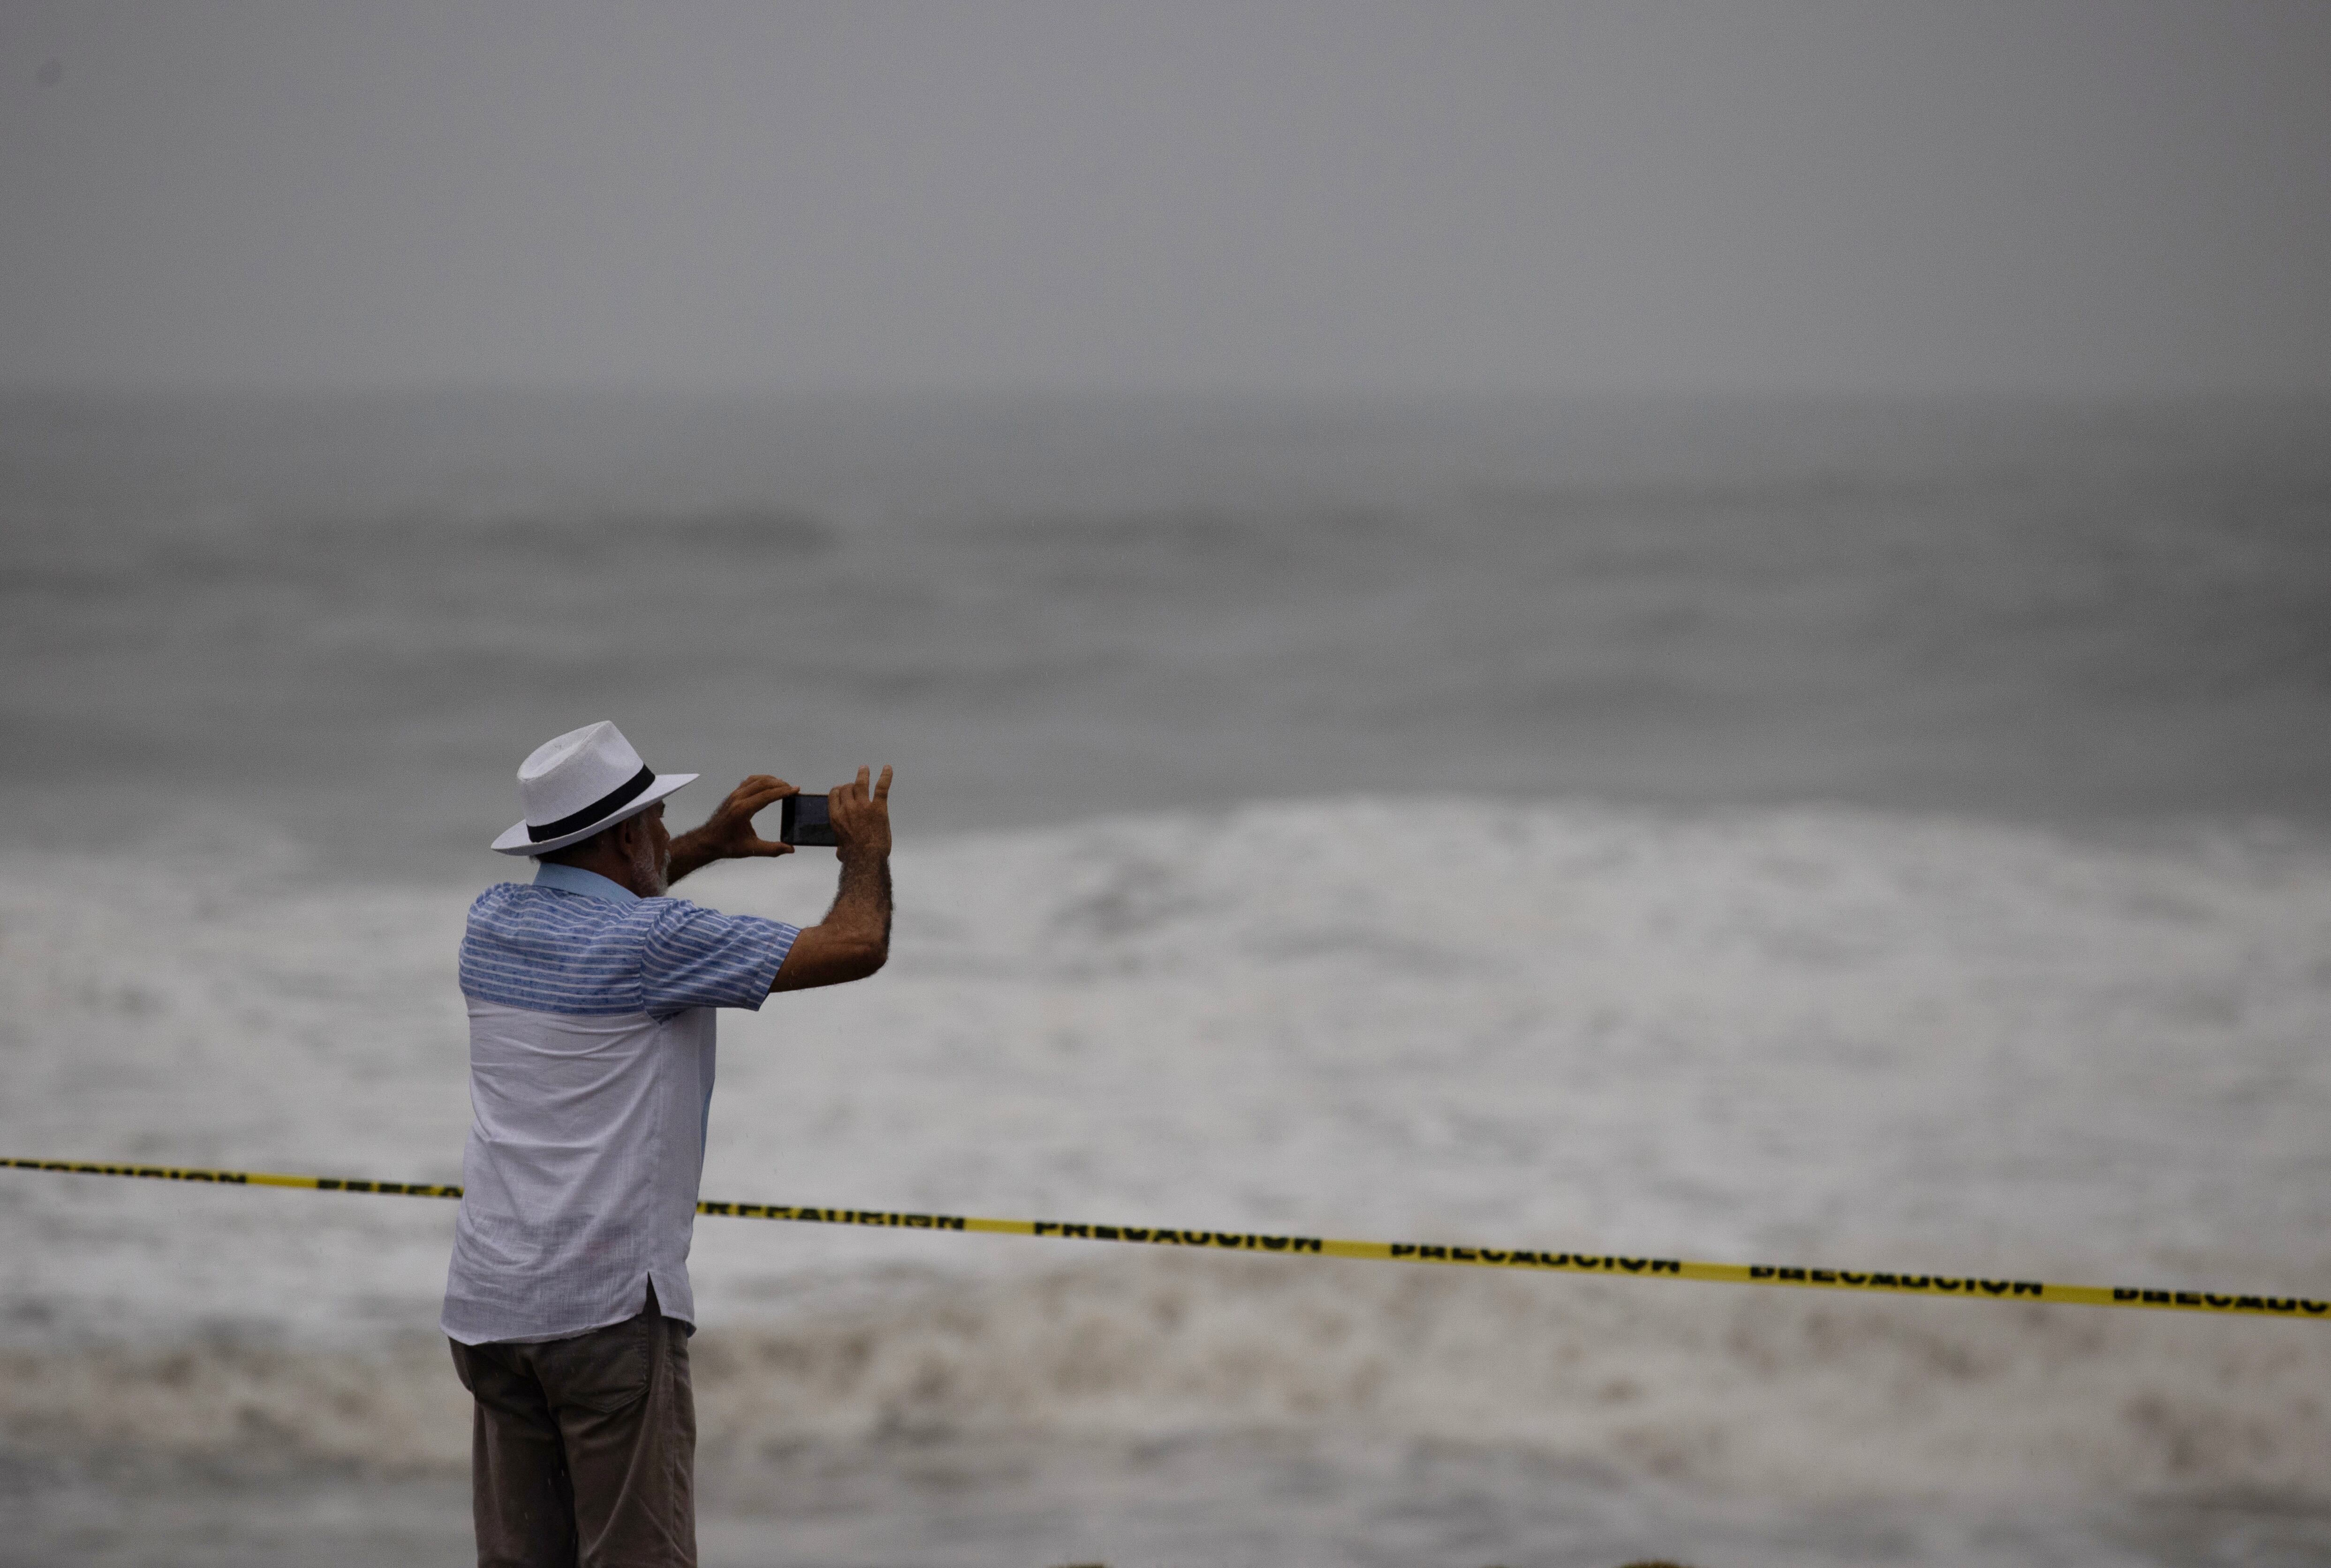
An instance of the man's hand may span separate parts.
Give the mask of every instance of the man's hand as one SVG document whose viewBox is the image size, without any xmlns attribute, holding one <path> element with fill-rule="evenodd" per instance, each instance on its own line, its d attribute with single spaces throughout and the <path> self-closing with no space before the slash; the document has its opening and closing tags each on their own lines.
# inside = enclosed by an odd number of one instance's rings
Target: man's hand
<svg viewBox="0 0 2331 1568">
<path fill-rule="evenodd" d="M 886 962 L 890 935 L 892 903 L 889 860 L 892 841 L 887 804 L 893 773 L 887 765 L 869 790 L 869 770 L 861 767 L 854 783 L 831 791 L 827 799 L 842 870 L 835 901 L 822 924 L 800 931 L 773 982 L 772 992 L 813 988 L 859 980 L 878 972 Z"/>
<path fill-rule="evenodd" d="M 887 855 L 892 848 L 887 803 L 892 779 L 892 769 L 886 765 L 869 794 L 869 769 L 861 766 L 853 784 L 832 789 L 829 794 L 829 817 L 842 854 L 861 851 Z"/>
<path fill-rule="evenodd" d="M 755 814 L 785 798 L 800 793 L 798 787 L 769 775 L 756 774 L 746 779 L 729 794 L 703 825 L 672 841 L 666 876 L 669 882 L 675 882 L 705 865 L 722 860 L 780 856 L 794 852 L 794 845 L 761 839 L 752 826 Z"/>
</svg>

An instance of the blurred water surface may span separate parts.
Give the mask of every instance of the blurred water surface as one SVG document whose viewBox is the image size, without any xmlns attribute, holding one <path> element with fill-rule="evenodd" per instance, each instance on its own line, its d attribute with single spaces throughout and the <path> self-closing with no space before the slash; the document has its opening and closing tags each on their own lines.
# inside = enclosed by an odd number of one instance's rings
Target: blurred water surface
<svg viewBox="0 0 2331 1568">
<path fill-rule="evenodd" d="M 2129 407 L 1961 404 L 1540 404 L 1289 405 L 1193 401 L 622 402 L 472 394 L 432 398 L 129 404 L 18 397 L 0 404 L 0 714 L 6 832 L 43 841 L 117 842 L 224 802 L 367 868 L 461 869 L 480 822 L 508 816 L 509 773 L 538 736 L 615 716 L 661 765 L 831 782 L 869 758 L 900 767 L 903 807 L 924 827 L 1004 826 L 1182 803 L 1414 789 L 1700 804 L 1827 801 L 2088 822 L 2196 814 L 2322 818 L 2331 793 L 2331 404 L 2293 402 Z"/>
<path fill-rule="evenodd" d="M 700 402 L 468 395 L 292 401 L 0 401 L 0 1140 L 10 1151 L 451 1179 L 467 1118 L 452 949 L 526 750 L 558 728 L 614 717 L 659 767 L 707 772 L 674 814 L 684 825 L 749 768 L 825 785 L 864 760 L 899 767 L 899 947 L 884 977 L 726 1024 L 707 1188 L 734 1197 L 2330 1293 L 2331 1092 L 2331 404 L 1270 404 L 1219 400 Z M 2331 1336 L 2305 1326 L 1179 1258 L 706 1222 L 698 1234 L 709 1554 L 718 1561 L 1607 1562 L 1659 1554 L 1746 1563 L 2326 1563 L 2331 1550 Z M 431 1332 L 452 1216 L 440 1205 L 16 1175 L 0 1190 L 0 1561 L 458 1561 L 463 1402 Z M 815 919 L 826 861 L 713 870 L 681 890 L 720 907 Z"/>
</svg>

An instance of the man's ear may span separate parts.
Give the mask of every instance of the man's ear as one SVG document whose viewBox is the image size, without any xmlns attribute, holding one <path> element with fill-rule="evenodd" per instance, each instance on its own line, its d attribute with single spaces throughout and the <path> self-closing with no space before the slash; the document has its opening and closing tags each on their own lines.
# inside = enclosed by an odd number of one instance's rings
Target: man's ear
<svg viewBox="0 0 2331 1568">
<path fill-rule="evenodd" d="M 616 848 L 621 857 L 627 862 L 633 859 L 646 838 L 644 813 L 626 819 L 616 826 Z"/>
</svg>

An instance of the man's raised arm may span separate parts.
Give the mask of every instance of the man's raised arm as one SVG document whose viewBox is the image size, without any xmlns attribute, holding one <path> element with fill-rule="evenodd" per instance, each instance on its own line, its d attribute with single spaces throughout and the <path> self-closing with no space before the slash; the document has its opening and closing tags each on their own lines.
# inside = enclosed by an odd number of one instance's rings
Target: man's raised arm
<svg viewBox="0 0 2331 1568">
<path fill-rule="evenodd" d="M 756 813 L 800 791 L 795 786 L 770 775 L 755 774 L 738 784 L 702 825 L 671 841 L 665 871 L 666 884 L 676 883 L 708 864 L 725 860 L 781 856 L 794 852 L 794 845 L 759 838 L 753 824 Z"/>
<path fill-rule="evenodd" d="M 835 984 L 864 978 L 880 969 L 887 959 L 892 915 L 891 883 L 889 864 L 891 842 L 887 801 L 893 773 L 887 765 L 869 792 L 869 770 L 861 767 L 855 782 L 829 792 L 829 815 L 837 842 L 841 878 L 835 900 L 823 922 L 799 933 L 773 982 L 772 993 Z"/>
</svg>

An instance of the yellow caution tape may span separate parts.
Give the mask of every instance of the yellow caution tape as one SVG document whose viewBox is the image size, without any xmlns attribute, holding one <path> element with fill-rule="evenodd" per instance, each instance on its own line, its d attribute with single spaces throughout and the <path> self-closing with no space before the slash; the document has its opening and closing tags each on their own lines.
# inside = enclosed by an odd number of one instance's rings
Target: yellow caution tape
<svg viewBox="0 0 2331 1568">
<path fill-rule="evenodd" d="M 818 1223 L 1098 1240 L 1291 1256 L 1312 1256 L 1842 1290 L 1976 1300 L 2022 1301 L 2319 1319 L 2331 1318 L 2331 1302 L 2253 1294 L 2075 1285 L 1889 1271 L 1735 1264 L 1565 1251 L 1393 1242 L 760 1203 L 701 1202 L 696 1211 L 706 1215 Z M 461 1186 L 152 1165 L 0 1158 L 0 1167 L 202 1183 L 457 1199 Z"/>
</svg>

